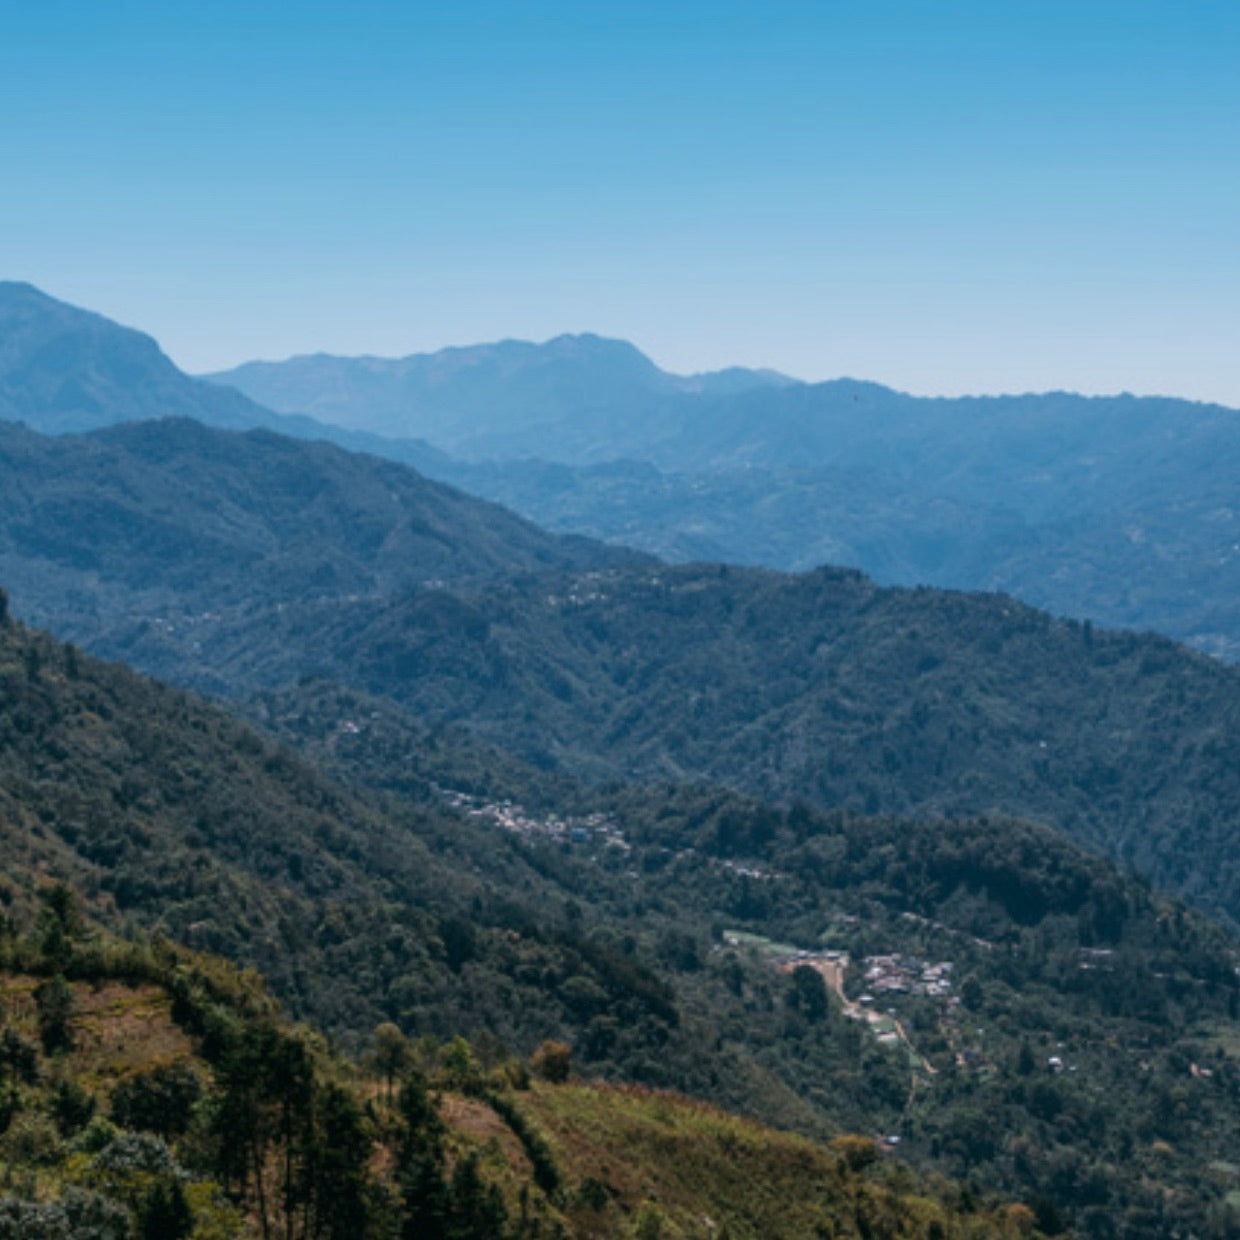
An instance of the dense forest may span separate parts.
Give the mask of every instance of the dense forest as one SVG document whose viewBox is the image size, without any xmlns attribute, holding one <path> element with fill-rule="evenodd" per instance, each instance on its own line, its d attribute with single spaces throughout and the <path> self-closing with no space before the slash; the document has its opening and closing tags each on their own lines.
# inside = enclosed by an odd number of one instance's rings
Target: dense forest
<svg viewBox="0 0 1240 1240">
<path fill-rule="evenodd" d="M 1152 635 L 1114 634 L 1050 617 L 1007 598 L 879 588 L 855 573 L 824 570 L 796 578 L 753 570 L 692 566 L 529 578 L 481 592 L 441 588 L 394 601 L 326 601 L 235 609 L 203 619 L 119 622 L 103 645 L 110 652 L 171 677 L 240 694 L 318 674 L 392 699 L 426 722 L 465 722 L 482 739 L 535 763 L 591 779 L 708 779 L 785 805 L 799 799 L 873 812 L 966 814 L 994 810 L 1046 822 L 1166 888 L 1233 919 L 1240 907 L 1235 845 L 1240 674 Z"/>
<path fill-rule="evenodd" d="M 394 707 L 318 681 L 259 703 L 266 737 L 181 690 L 167 689 L 8 621 L 0 633 L 3 900 L 18 922 L 38 916 L 40 874 L 78 886 L 88 911 L 124 934 L 157 932 L 262 968 L 288 1007 L 363 1054 L 377 1024 L 392 1023 L 407 1039 L 468 1037 L 488 1065 L 563 1042 L 581 1074 L 682 1092 L 827 1140 L 848 1130 L 898 1142 L 899 1160 L 1024 1201 L 1041 1230 L 1136 1237 L 1227 1229 L 1234 1186 L 1216 1151 L 1240 1135 L 1236 947 L 1230 936 L 1040 827 L 994 817 L 908 820 L 797 805 L 781 810 L 710 787 L 584 786 L 484 750 L 463 731 L 415 727 Z M 873 970 L 889 989 L 863 1003 Z"/>
<path fill-rule="evenodd" d="M 50 440 L 13 428 L 0 463 L 12 499 L 0 524 L 0 568 L 12 574 L 13 609 L 92 649 L 168 679 L 239 699 L 316 674 L 393 699 L 428 723 L 462 721 L 493 745 L 586 779 L 708 779 L 769 800 L 900 813 L 1004 813 L 1041 820 L 1204 907 L 1235 919 L 1240 899 L 1234 842 L 1240 673 L 1153 636 L 1110 632 L 1048 616 L 1004 596 L 880 588 L 854 572 L 826 569 L 798 576 L 716 566 L 670 567 L 581 540 L 561 540 L 393 465 L 258 432 L 239 436 L 184 423 L 142 423 L 82 439 Z"/>
</svg>

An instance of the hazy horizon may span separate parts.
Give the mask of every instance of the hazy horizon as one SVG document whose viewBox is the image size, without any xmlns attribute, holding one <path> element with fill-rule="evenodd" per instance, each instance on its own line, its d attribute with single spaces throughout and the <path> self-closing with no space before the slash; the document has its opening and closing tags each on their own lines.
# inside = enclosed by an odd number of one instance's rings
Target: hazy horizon
<svg viewBox="0 0 1240 1240">
<path fill-rule="evenodd" d="M 155 335 L 175 362 L 195 374 L 304 353 L 399 356 L 506 338 L 537 340 L 586 331 L 631 341 L 663 368 L 682 375 L 732 366 L 765 367 L 812 382 L 848 375 L 927 396 L 1047 391 L 1159 394 L 1240 406 L 1240 241 L 1236 228 L 1240 10 L 1220 3 L 979 3 L 781 4 L 567 5 L 308 3 L 290 15 L 269 2 L 182 12 L 141 0 L 86 14 L 61 2 L 0 13 L 0 93 L 7 192 L 0 206 L 0 272 Z"/>
</svg>

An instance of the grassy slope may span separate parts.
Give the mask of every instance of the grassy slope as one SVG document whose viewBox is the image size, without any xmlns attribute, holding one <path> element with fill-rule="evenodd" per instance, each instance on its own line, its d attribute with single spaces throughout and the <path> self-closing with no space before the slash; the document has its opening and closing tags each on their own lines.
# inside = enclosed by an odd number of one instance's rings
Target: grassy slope
<svg viewBox="0 0 1240 1240">
<path fill-rule="evenodd" d="M 593 1211 L 579 1198 L 569 1214 L 580 1235 L 612 1235 L 617 1214 L 666 1219 L 663 1234 L 693 1236 L 725 1233 L 737 1240 L 815 1235 L 862 1236 L 884 1218 L 892 1236 L 925 1236 L 937 1220 L 945 1236 L 1018 1236 L 1021 1210 L 990 1212 L 969 1221 L 898 1170 L 875 1165 L 868 1174 L 849 1167 L 848 1155 L 867 1164 L 875 1149 L 866 1139 L 842 1138 L 829 1147 L 773 1130 L 683 1097 L 627 1087 L 576 1084 L 538 1087 L 526 1104 L 545 1129 L 570 1182 L 582 1183 L 591 1177 L 606 1188 L 610 1203 L 603 1211 Z"/>
<path fill-rule="evenodd" d="M 960 1191 L 950 1184 L 915 1180 L 905 1171 L 874 1166 L 873 1145 L 860 1138 L 829 1148 L 737 1119 L 687 1099 L 598 1085 L 535 1086 L 529 1093 L 500 1087 L 506 1113 L 526 1116 L 520 1132 L 478 1096 L 453 1092 L 454 1079 L 440 1070 L 439 1113 L 448 1125 L 448 1167 L 472 1152 L 509 1201 L 514 1237 L 542 1235 L 546 1226 L 573 1237 L 663 1236 L 798 1237 L 830 1223 L 834 1237 L 864 1236 L 876 1225 L 889 1237 L 923 1236 L 933 1220 L 947 1237 L 1027 1235 L 1028 1214 L 1017 1207 L 992 1207 L 970 1216 L 953 1207 Z M 203 1059 L 201 1038 L 187 1031 L 164 983 L 109 979 L 80 954 L 66 966 L 86 976 L 70 984 L 72 1046 L 54 1053 L 39 1053 L 36 1077 L 16 1087 L 17 1108 L 0 1129 L 0 1150 L 5 1162 L 0 1197 L 53 1201 L 72 1189 L 86 1189 L 138 1214 L 155 1179 L 144 1171 L 108 1172 L 98 1155 L 124 1135 L 106 1121 L 119 1085 L 155 1068 L 175 1065 L 196 1075 L 207 1095 L 220 1088 L 215 1063 Z M 388 1236 L 399 1191 L 399 1118 L 380 1082 L 313 1045 L 316 1072 L 343 1085 L 370 1108 L 369 1140 L 377 1206 L 355 1235 Z M 198 1240 L 253 1233 L 256 1220 L 230 1207 L 208 1171 L 195 1161 L 211 1157 L 199 1124 L 170 1145 L 175 1156 L 192 1169 L 185 1182 Z M 0 969 L 0 1024 L 34 1048 L 40 1039 L 34 992 L 47 975 Z M 532 1187 L 529 1132 L 544 1133 L 561 1187 L 548 1197 Z M 56 1096 L 69 1085 L 91 1104 L 95 1119 L 58 1120 Z M 219 965 L 202 962 L 222 988 L 257 999 L 254 981 L 230 978 Z M 194 957 L 182 955 L 174 967 L 183 975 L 196 967 Z M 283 1157 L 278 1145 L 271 1150 L 270 1174 L 275 1175 Z M 91 948 L 98 960 L 111 949 L 96 937 Z M 154 958 L 129 951 L 157 974 Z M 236 1199 L 252 1212 L 256 1200 L 248 1194 Z"/>
</svg>

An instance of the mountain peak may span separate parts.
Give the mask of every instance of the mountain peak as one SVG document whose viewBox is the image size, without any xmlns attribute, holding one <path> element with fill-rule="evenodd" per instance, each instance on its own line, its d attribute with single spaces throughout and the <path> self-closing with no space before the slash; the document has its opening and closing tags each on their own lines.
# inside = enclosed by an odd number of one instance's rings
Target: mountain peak
<svg viewBox="0 0 1240 1240">
<path fill-rule="evenodd" d="M 21 421 L 45 435 L 89 431 L 116 424 L 175 416 L 227 428 L 265 427 L 293 431 L 288 422 L 237 392 L 225 390 L 183 374 L 150 335 L 58 299 L 26 282 L 4 281 L 0 283 L 0 421 Z"/>
<path fill-rule="evenodd" d="M 51 302 L 55 300 L 31 283 L 23 281 L 0 280 L 0 305 L 11 300 L 25 299 Z"/>
</svg>

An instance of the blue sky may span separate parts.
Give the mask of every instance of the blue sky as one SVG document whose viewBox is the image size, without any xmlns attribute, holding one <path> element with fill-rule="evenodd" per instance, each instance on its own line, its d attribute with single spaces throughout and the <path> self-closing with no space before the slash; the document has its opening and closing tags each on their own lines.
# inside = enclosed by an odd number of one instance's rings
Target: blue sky
<svg viewBox="0 0 1240 1240">
<path fill-rule="evenodd" d="M 398 354 L 509 336 L 537 339 L 582 330 L 629 338 L 672 370 L 767 364 L 810 379 L 853 374 L 922 393 L 1043 389 L 1158 392 L 1240 403 L 1240 4 L 1044 0 L 770 3 L 372 3 L 0 1 L 0 272 L 152 332 L 179 363 L 195 371 L 312 350 Z"/>
</svg>

